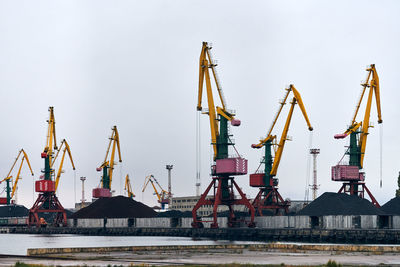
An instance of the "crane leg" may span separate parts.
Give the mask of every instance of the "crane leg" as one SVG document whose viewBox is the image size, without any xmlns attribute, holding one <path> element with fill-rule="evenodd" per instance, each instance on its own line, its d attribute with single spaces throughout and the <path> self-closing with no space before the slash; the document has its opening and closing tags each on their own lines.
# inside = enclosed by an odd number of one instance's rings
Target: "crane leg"
<svg viewBox="0 0 400 267">
<path fill-rule="evenodd" d="M 368 195 L 371 200 L 372 204 L 378 208 L 380 208 L 381 207 L 373 195 L 364 182 L 346 182 L 345 184 L 344 182 L 338 193 L 348 193 L 351 195 L 355 195 L 361 198 L 364 198 L 365 195 L 364 192 L 367 192 Z M 348 189 L 346 189 L 346 186 L 348 186 Z M 362 188 L 359 190 L 360 186 Z"/>
<path fill-rule="evenodd" d="M 192 215 L 193 219 L 192 226 L 194 228 L 202 228 L 204 227 L 201 221 L 200 222 L 197 216 L 197 211 L 200 207 L 204 205 L 208 205 L 208 203 L 212 203 L 211 201 L 207 201 L 206 198 L 210 190 L 214 185 L 215 184 L 215 180 L 214 178 L 205 191 L 201 196 L 199 200 L 196 204 L 192 211 Z"/>
<path fill-rule="evenodd" d="M 279 215 L 281 210 L 286 214 L 288 213 L 288 209 L 290 205 L 289 201 L 285 201 L 275 187 L 269 187 L 267 188 L 260 188 L 259 192 L 253 202 L 253 205 L 257 212 L 258 217 L 259 216 L 263 216 L 263 212 L 262 211 L 266 209 L 271 210 L 274 214 L 275 215 Z"/>
<path fill-rule="evenodd" d="M 38 197 L 33 206 L 29 211 L 29 217 L 28 226 L 33 226 L 34 225 L 38 227 L 40 226 L 40 219 L 38 214 L 45 212 L 56 213 L 56 216 L 52 224 L 55 226 L 67 226 L 67 219 L 65 210 L 54 193 L 53 191 L 48 193 L 41 193 Z"/>
<path fill-rule="evenodd" d="M 213 177 L 213 180 L 207 188 L 195 206 L 192 211 L 193 220 L 192 225 L 193 228 L 198 228 L 203 227 L 202 222 L 198 219 L 197 215 L 197 211 L 201 206 L 206 205 L 213 205 L 213 220 L 208 222 L 211 222 L 211 228 L 218 228 L 217 216 L 218 206 L 223 205 L 228 206 L 229 212 L 230 212 L 228 226 L 233 227 L 237 225 L 237 219 L 235 218 L 233 206 L 236 205 L 244 205 L 249 209 L 251 218 L 248 224 L 249 227 L 254 227 L 255 225 L 254 220 L 255 212 L 254 208 L 236 183 L 233 178 L 229 177 Z M 212 187 L 214 187 L 214 198 L 206 200 L 206 196 L 207 196 Z M 240 196 L 240 199 L 234 199 L 234 189 L 236 189 Z M 224 187 L 227 183 L 228 187 Z M 222 180 L 225 180 L 223 184 Z M 225 191 L 225 196 L 224 193 L 224 189 Z"/>
</svg>

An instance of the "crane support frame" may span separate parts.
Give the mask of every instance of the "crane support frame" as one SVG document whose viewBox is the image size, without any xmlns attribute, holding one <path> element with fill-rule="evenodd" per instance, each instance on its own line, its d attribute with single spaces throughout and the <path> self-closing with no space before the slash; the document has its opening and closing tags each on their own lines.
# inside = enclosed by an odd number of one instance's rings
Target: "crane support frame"
<svg viewBox="0 0 400 267">
<path fill-rule="evenodd" d="M 218 206 L 223 205 L 227 205 L 229 210 L 228 223 L 228 227 L 239 227 L 241 222 L 245 223 L 250 227 L 255 227 L 254 219 L 255 215 L 255 209 L 250 203 L 246 196 L 242 191 L 235 181 L 233 177 L 213 177 L 212 181 L 204 192 L 201 196 L 199 200 L 194 207 L 192 211 L 193 220 L 192 227 L 197 228 L 203 228 L 205 222 L 211 222 L 210 228 L 220 228 L 217 219 L 217 214 Z M 240 220 L 235 217 L 234 210 L 234 205 L 242 205 L 246 206 L 249 210 L 250 214 L 250 221 Z M 197 216 L 197 210 L 204 205 L 213 205 L 213 220 L 203 220 Z M 234 188 L 239 193 L 240 199 L 234 198 Z M 213 187 L 213 194 L 211 198 L 206 199 L 211 189 Z"/>
<path fill-rule="evenodd" d="M 55 219 L 52 224 L 54 226 L 62 226 L 67 227 L 67 216 L 64 208 L 61 204 L 54 192 L 50 193 L 45 193 L 39 194 L 39 196 L 32 207 L 29 212 L 28 219 L 28 225 L 31 226 L 35 225 L 35 226 L 39 227 L 41 223 L 39 216 L 39 213 L 47 212 L 52 213 L 56 213 Z"/>
</svg>

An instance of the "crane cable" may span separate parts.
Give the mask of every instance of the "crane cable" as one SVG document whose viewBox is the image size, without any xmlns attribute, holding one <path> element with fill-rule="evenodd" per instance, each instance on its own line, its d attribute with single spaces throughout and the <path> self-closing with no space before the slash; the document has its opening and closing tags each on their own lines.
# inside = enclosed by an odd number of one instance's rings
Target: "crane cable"
<svg viewBox="0 0 400 267">
<path fill-rule="evenodd" d="M 75 203 L 77 203 L 76 200 L 76 170 L 72 170 L 74 171 L 74 206 L 75 208 Z"/>
<path fill-rule="evenodd" d="M 201 151 L 200 146 L 201 142 L 200 137 L 200 131 L 201 127 L 200 122 L 200 111 L 196 112 L 196 196 L 200 196 L 200 188 L 201 180 L 200 176 L 201 162 Z"/>
<path fill-rule="evenodd" d="M 380 154 L 380 188 L 382 188 L 382 179 L 383 165 L 382 161 L 383 163 L 383 124 L 380 124 L 380 150 L 379 148 Z"/>
<path fill-rule="evenodd" d="M 122 161 L 119 166 L 120 174 L 119 181 L 120 179 L 120 195 L 123 195 L 122 188 L 122 183 L 123 177 L 122 166 L 123 168 L 122 163 L 123 165 Z"/>
</svg>

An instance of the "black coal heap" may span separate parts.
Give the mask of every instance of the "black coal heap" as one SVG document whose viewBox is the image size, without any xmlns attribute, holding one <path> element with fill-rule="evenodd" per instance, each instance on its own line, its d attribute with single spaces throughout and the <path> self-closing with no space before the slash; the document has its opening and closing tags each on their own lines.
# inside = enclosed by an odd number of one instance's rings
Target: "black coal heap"
<svg viewBox="0 0 400 267">
<path fill-rule="evenodd" d="M 384 215 L 385 213 L 376 207 L 369 201 L 354 195 L 350 195 L 342 193 L 338 193 L 326 192 L 312 202 L 301 210 L 295 214 L 298 215 L 317 216 L 332 215 Z"/>
<path fill-rule="evenodd" d="M 82 209 L 73 214 L 70 218 L 134 218 L 141 218 L 156 217 L 157 213 L 153 209 L 142 203 L 134 200 L 130 198 L 122 196 L 115 196 L 117 197 L 105 198 L 101 198 L 97 200 L 89 206 Z"/>
</svg>

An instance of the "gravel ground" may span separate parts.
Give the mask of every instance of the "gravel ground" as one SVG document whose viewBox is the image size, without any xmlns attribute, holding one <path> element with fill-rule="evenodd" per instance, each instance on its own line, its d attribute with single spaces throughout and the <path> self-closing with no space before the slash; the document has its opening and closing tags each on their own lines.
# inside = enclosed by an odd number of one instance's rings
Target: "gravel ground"
<svg viewBox="0 0 400 267">
<path fill-rule="evenodd" d="M 138 264 L 161 265 L 206 264 L 227 264 L 231 263 L 250 264 L 271 264 L 304 265 L 317 265 L 326 264 L 330 259 L 344 265 L 367 265 L 371 266 L 382 265 L 400 265 L 400 258 L 398 254 L 389 254 L 377 255 L 365 253 L 331 253 L 327 252 L 319 253 L 312 252 L 308 253 L 297 253 L 277 252 L 253 251 L 245 250 L 233 252 L 221 251 L 214 253 L 173 252 L 169 253 L 135 253 L 129 252 L 95 253 L 89 253 L 54 255 L 52 257 L 68 257 L 64 260 L 60 259 L 43 259 L 31 258 L 9 257 L 0 259 L 0 266 L 9 266 L 18 261 L 33 264 L 41 264 L 59 266 L 70 266 L 77 265 L 96 266 L 119 265 L 127 266 Z"/>
</svg>

